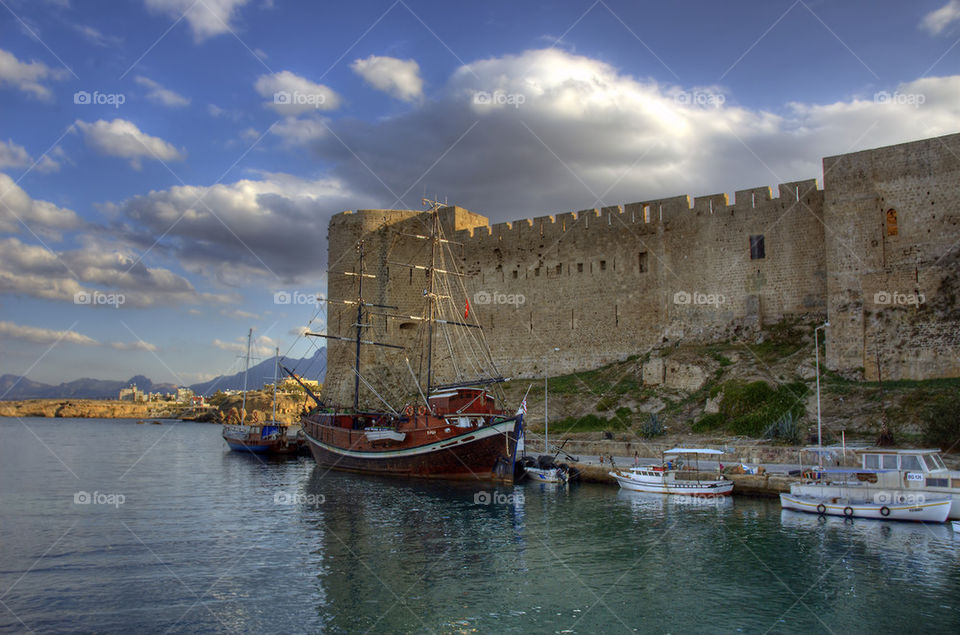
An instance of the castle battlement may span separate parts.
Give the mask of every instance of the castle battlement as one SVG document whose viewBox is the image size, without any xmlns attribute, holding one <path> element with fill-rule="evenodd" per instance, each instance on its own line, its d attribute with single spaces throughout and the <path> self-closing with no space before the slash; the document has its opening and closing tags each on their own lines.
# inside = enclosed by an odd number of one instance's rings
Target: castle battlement
<svg viewBox="0 0 960 635">
<path fill-rule="evenodd" d="M 503 374 L 518 377 L 539 375 L 548 354 L 552 373 L 580 371 L 677 342 L 751 341 L 751 334 L 763 326 L 794 317 L 812 323 L 829 317 L 826 360 L 830 369 L 862 371 L 868 380 L 878 377 L 878 362 L 884 379 L 960 376 L 960 134 L 825 159 L 823 189 L 814 178 L 735 191 L 731 200 L 727 193 L 653 199 L 490 224 L 486 217 L 452 205 L 439 211 L 448 238 L 464 246 L 450 252 L 465 275 L 466 299 L 483 327 L 495 361 Z M 413 262 L 423 258 L 423 241 L 396 239 L 396 233 L 424 233 L 426 217 L 418 210 L 359 210 L 335 215 L 329 225 L 329 259 L 341 270 L 355 266 L 354 242 L 365 238 L 369 267 L 379 275 L 363 288 L 374 303 L 398 306 L 401 314 L 416 315 L 423 310 L 426 273 L 392 266 L 392 262 Z M 325 389 L 334 397 L 352 391 L 352 345 L 332 340 Z M 413 343 L 418 324 L 373 320 L 372 339 Z M 390 350 L 363 351 L 365 366 L 406 369 L 405 363 Z M 330 332 L 342 333 L 356 320 L 350 309 L 331 304 L 328 317 Z M 354 299 L 354 279 L 330 276 L 328 291 L 332 299 Z M 403 383 L 410 373 L 398 372 L 391 380 Z M 900 297 L 925 300 L 901 304 Z"/>
</svg>

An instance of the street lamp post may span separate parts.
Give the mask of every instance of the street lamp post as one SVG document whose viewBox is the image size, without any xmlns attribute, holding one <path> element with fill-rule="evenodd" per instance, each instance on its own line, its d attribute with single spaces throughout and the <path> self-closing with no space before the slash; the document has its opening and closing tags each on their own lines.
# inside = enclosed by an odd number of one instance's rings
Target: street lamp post
<svg viewBox="0 0 960 635">
<path fill-rule="evenodd" d="M 548 430 L 548 379 L 549 375 L 548 371 L 549 357 L 549 353 L 545 362 L 545 377 L 544 381 L 545 395 L 545 411 L 544 415 L 545 419 L 545 448 L 544 453 L 549 455 Z M 554 346 L 553 352 L 559 352 L 560 348 Z"/>
<path fill-rule="evenodd" d="M 815 344 L 816 374 L 817 406 L 818 451 L 818 464 L 821 472 L 823 468 L 822 433 L 821 413 L 820 390 L 819 351 L 818 331 L 830 326 L 829 320 L 821 325 L 815 328 Z"/>
</svg>

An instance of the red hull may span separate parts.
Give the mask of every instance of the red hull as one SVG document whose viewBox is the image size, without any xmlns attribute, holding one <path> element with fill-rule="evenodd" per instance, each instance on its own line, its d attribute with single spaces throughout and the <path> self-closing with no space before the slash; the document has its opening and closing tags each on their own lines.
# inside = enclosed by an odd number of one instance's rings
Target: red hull
<svg viewBox="0 0 960 635">
<path fill-rule="evenodd" d="M 424 478 L 489 480 L 513 476 L 499 474 L 494 470 L 502 458 L 511 459 L 515 448 L 514 421 L 509 421 L 496 424 L 464 430 L 443 426 L 438 429 L 419 429 L 402 442 L 383 442 L 369 443 L 361 430 L 346 430 L 333 428 L 315 423 L 304 425 L 309 447 L 318 465 L 331 469 L 360 473 Z"/>
</svg>

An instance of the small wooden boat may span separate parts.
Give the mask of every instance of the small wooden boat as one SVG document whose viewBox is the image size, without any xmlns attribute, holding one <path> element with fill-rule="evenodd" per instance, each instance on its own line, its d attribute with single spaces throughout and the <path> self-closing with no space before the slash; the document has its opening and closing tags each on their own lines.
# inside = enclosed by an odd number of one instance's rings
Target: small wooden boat
<svg viewBox="0 0 960 635">
<path fill-rule="evenodd" d="M 927 499 L 921 496 L 903 503 L 883 503 L 872 500 L 846 497 L 827 497 L 802 494 L 780 493 L 781 508 L 796 511 L 851 518 L 864 518 L 882 520 L 891 520 L 944 523 L 950 513 L 951 502 L 950 498 Z"/>
<path fill-rule="evenodd" d="M 675 448 L 664 453 L 664 459 L 661 465 L 651 465 L 609 472 L 610 476 L 617 480 L 621 488 L 641 492 L 680 495 L 705 496 L 729 496 L 732 492 L 733 482 L 721 476 L 716 479 L 701 479 L 701 473 L 697 466 L 690 469 L 675 457 L 691 454 L 697 456 L 702 454 L 713 455 L 724 454 L 719 450 L 698 448 Z M 675 460 L 665 460 L 668 455 Z"/>
</svg>

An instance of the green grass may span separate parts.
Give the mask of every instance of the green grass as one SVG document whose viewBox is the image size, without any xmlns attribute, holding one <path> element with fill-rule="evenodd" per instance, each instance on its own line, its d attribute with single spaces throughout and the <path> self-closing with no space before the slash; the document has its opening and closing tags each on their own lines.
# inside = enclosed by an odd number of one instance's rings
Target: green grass
<svg viewBox="0 0 960 635">
<path fill-rule="evenodd" d="M 692 431 L 699 432 L 721 429 L 733 434 L 754 437 L 762 437 L 772 425 L 788 414 L 798 419 L 805 413 L 804 400 L 809 388 L 803 383 L 799 382 L 784 384 L 774 388 L 762 381 L 748 383 L 738 380 L 732 380 L 714 388 L 714 396 L 722 391 L 723 395 L 720 405 L 720 412 L 713 415 L 706 415 L 692 425 Z"/>
</svg>

